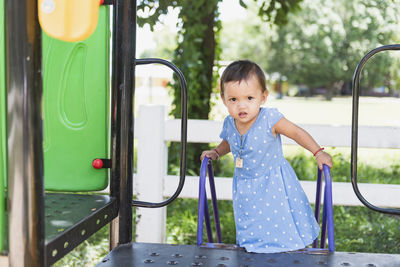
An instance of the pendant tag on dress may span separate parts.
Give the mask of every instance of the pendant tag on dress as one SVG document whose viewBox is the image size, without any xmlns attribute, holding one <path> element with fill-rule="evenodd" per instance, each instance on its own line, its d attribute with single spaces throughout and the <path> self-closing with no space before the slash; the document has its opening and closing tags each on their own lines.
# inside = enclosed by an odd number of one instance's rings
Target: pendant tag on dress
<svg viewBox="0 0 400 267">
<path fill-rule="evenodd" d="M 243 166 L 243 159 L 239 158 L 237 158 L 236 161 L 236 167 L 238 168 L 242 168 Z"/>
</svg>

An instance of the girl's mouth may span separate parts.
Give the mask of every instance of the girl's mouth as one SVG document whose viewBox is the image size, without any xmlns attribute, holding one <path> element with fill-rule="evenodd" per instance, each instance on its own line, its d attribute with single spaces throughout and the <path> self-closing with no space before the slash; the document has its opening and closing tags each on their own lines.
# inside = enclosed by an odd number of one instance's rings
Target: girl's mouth
<svg viewBox="0 0 400 267">
<path fill-rule="evenodd" d="M 240 118 L 243 118 L 247 116 L 247 113 L 245 112 L 241 112 L 238 114 Z"/>
</svg>

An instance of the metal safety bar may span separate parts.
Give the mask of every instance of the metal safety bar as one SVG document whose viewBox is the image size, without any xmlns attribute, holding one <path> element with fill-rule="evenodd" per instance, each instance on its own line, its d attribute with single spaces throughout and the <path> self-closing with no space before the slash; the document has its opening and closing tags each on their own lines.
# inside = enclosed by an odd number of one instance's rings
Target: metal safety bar
<svg viewBox="0 0 400 267">
<path fill-rule="evenodd" d="M 361 193 L 358 187 L 357 178 L 357 162 L 358 140 L 358 114 L 359 106 L 360 84 L 360 77 L 364 66 L 369 59 L 376 54 L 383 51 L 394 50 L 400 50 L 400 44 L 390 45 L 382 46 L 372 50 L 364 56 L 357 66 L 353 77 L 352 86 L 352 127 L 351 150 L 351 180 L 354 192 L 360 201 L 367 207 L 375 211 L 388 214 L 400 215 L 400 209 L 382 208 L 373 205 L 367 201 Z"/>
<path fill-rule="evenodd" d="M 207 172 L 208 169 L 211 196 L 214 214 L 214 218 L 218 243 L 222 243 L 220 226 L 214 178 L 211 159 L 205 157 L 202 162 L 200 170 L 199 185 L 198 217 L 197 226 L 197 245 L 199 246 L 203 244 L 203 220 L 205 220 L 208 242 L 213 243 L 212 233 L 205 187 Z M 321 233 L 321 239 L 320 248 L 326 248 L 326 234 L 328 234 L 328 243 L 330 253 L 335 251 L 334 231 L 333 214 L 332 187 L 332 181 L 329 167 L 327 165 L 323 165 L 323 171 L 325 179 L 323 211 Z M 318 223 L 320 222 L 320 209 L 321 199 L 322 177 L 322 171 L 318 169 L 316 196 L 315 209 L 315 217 Z M 313 243 L 313 248 L 317 248 L 318 244 L 318 238 L 316 238 Z"/>
<path fill-rule="evenodd" d="M 41 66 L 42 62 L 41 51 L 41 31 L 37 17 L 37 1 L 19 0 L 14 1 L 4 1 L 5 7 L 5 34 L 4 38 L 5 46 L 5 59 L 7 98 L 8 109 L 7 118 L 8 154 L 8 183 L 9 241 L 9 266 L 26 266 L 39 267 L 45 265 L 44 220 L 44 181 L 42 113 L 41 107 L 42 99 L 42 77 Z"/>
<path fill-rule="evenodd" d="M 112 60 L 111 101 L 111 132 L 110 145 L 111 159 L 110 182 L 110 196 L 117 198 L 119 210 L 118 214 L 118 218 L 112 221 L 110 229 L 110 248 L 114 248 L 118 244 L 125 244 L 131 242 L 132 238 L 132 212 L 131 203 L 133 187 L 132 175 L 133 171 L 133 137 L 134 129 L 133 112 L 135 84 L 135 69 L 131 67 L 134 64 L 136 44 L 136 1 L 113 0 Z"/>
<path fill-rule="evenodd" d="M 181 88 L 181 138 L 180 173 L 180 177 L 178 186 L 174 194 L 168 199 L 162 202 L 156 203 L 142 201 L 132 200 L 132 206 L 152 208 L 156 208 L 166 206 L 178 197 L 183 188 L 185 180 L 186 166 L 186 155 L 187 133 L 187 88 L 186 81 L 183 74 L 175 65 L 168 61 L 162 59 L 154 58 L 146 58 L 144 59 L 136 59 L 135 65 L 156 64 L 161 64 L 166 66 L 173 70 L 178 76 Z"/>
<path fill-rule="evenodd" d="M 206 194 L 205 183 L 206 185 L 207 168 L 208 170 L 209 182 L 212 201 L 214 218 L 215 225 L 217 237 L 217 242 L 222 243 L 220 224 L 217 202 L 213 170 L 212 165 L 212 160 L 207 157 L 204 157 L 201 166 L 200 170 L 199 189 L 198 214 L 197 231 L 197 246 L 200 246 L 203 242 L 203 218 L 205 218 L 207 234 L 208 242 L 213 243 L 212 233 L 210 219 Z"/>
<path fill-rule="evenodd" d="M 321 233 L 321 239 L 320 248 L 326 248 L 326 233 L 328 233 L 328 243 L 330 252 L 335 252 L 334 229 L 333 211 L 332 190 L 332 181 L 330 172 L 330 168 L 326 165 L 323 165 L 323 171 L 325 179 L 324 195 L 323 208 L 322 222 Z M 315 217 L 318 223 L 320 222 L 320 209 L 321 199 L 322 177 L 322 171 L 318 168 L 317 183 L 316 193 L 315 210 Z M 313 248 L 318 248 L 318 236 L 313 243 Z"/>
</svg>

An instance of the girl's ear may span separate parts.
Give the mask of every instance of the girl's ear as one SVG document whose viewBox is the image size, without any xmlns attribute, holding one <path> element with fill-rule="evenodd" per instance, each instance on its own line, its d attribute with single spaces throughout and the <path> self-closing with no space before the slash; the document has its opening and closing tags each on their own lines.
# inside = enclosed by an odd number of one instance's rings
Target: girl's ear
<svg viewBox="0 0 400 267">
<path fill-rule="evenodd" d="M 269 94 L 268 90 L 266 90 L 263 92 L 262 99 L 262 103 L 263 105 L 266 101 Z"/>
<path fill-rule="evenodd" d="M 225 98 L 222 94 L 221 96 L 221 100 L 222 99 L 224 105 L 226 106 L 226 103 Z"/>
</svg>

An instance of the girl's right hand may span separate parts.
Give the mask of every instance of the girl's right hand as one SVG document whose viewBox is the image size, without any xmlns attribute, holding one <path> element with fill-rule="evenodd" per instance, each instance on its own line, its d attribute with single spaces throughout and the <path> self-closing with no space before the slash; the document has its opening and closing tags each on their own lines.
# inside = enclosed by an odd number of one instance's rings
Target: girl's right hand
<svg viewBox="0 0 400 267">
<path fill-rule="evenodd" d="M 315 156 L 318 167 L 321 170 L 323 170 L 323 165 L 325 164 L 331 168 L 333 167 L 332 159 L 330 155 L 327 153 L 323 151 L 321 151 Z"/>
<path fill-rule="evenodd" d="M 216 151 L 212 150 L 205 150 L 207 151 L 203 151 L 200 157 L 200 159 L 202 162 L 205 156 L 206 158 L 206 156 L 211 159 L 214 160 L 218 159 L 219 157 L 219 156 Z"/>
</svg>

